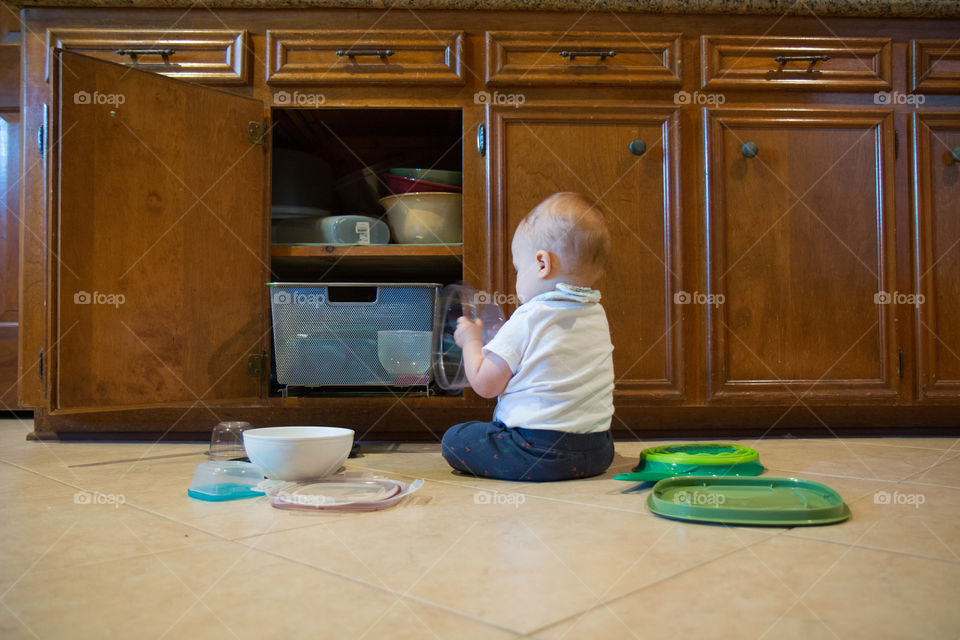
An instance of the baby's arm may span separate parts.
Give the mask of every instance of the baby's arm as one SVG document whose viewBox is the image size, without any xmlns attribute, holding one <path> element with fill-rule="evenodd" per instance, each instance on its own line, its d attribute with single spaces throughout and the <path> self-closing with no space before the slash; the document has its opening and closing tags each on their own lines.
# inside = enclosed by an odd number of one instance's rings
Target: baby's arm
<svg viewBox="0 0 960 640">
<path fill-rule="evenodd" d="M 482 325 L 480 321 L 471 321 L 464 317 L 459 317 L 454 337 L 456 344 L 463 350 L 464 368 L 467 379 L 475 392 L 482 397 L 489 398 L 498 396 L 506 387 L 512 375 L 510 368 L 504 360 L 495 354 L 483 355 Z"/>
</svg>

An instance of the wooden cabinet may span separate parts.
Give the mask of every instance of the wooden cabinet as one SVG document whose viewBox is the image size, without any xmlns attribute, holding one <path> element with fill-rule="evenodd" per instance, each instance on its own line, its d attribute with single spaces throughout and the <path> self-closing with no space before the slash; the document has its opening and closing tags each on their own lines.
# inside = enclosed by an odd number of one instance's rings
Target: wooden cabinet
<svg viewBox="0 0 960 640">
<path fill-rule="evenodd" d="M 19 323 L 18 316 L 20 205 L 19 201 L 20 165 L 19 71 L 20 45 L 16 43 L 1 43 L 0 48 L 0 410 L 14 410 L 20 408 L 17 393 L 19 375 L 18 368 L 18 345 Z"/>
<path fill-rule="evenodd" d="M 918 396 L 924 402 L 960 402 L 960 214 L 960 112 L 927 112 L 915 114 L 911 119 L 911 148 L 913 212 L 912 225 L 916 243 L 914 271 L 915 277 L 915 291 L 920 297 L 907 301 L 915 316 L 916 347 L 918 356 Z"/>
<path fill-rule="evenodd" d="M 960 20 L 817 19 L 787 16 L 771 28 L 752 17 L 589 13 L 572 26 L 566 13 L 456 10 L 412 12 L 328 8 L 192 12 L 164 30 L 169 11 L 25 9 L 32 38 L 24 45 L 23 166 L 36 167 L 21 182 L 20 398 L 37 411 L 37 430 L 45 434 L 103 431 L 202 435 L 218 419 L 245 419 L 256 424 L 350 424 L 366 436 L 433 438 L 449 424 L 490 415 L 491 403 L 474 395 L 412 394 L 281 396 L 269 379 L 270 311 L 265 282 L 272 279 L 465 280 L 489 292 L 513 293 L 509 241 L 519 220 L 543 197 L 560 190 L 580 191 L 600 202 L 612 223 L 614 258 L 601 285 L 615 348 L 617 428 L 707 431 L 715 426 L 762 433 L 766 428 L 955 427 L 960 400 L 956 224 L 958 75 L 951 43 Z M 339 176 L 406 151 L 424 165 L 463 171 L 463 244 L 441 247 L 331 247 L 270 245 L 271 159 L 279 149 L 320 150 Z M 56 75 L 56 49 L 83 73 Z M 907 306 L 896 295 L 925 295 L 925 305 Z"/>
<path fill-rule="evenodd" d="M 681 85 L 680 34 L 653 34 L 645 33 L 492 31 L 486 33 L 486 83 L 491 86 L 523 86 L 546 85 L 580 86 L 589 85 L 630 85 L 668 87 Z"/>
<path fill-rule="evenodd" d="M 707 209 L 709 287 L 708 292 L 710 400 L 784 402 L 802 398 L 804 402 L 896 402 L 898 395 L 897 349 L 893 333 L 894 305 L 883 302 L 896 288 L 893 195 L 893 114 L 876 110 L 737 110 L 730 108 L 706 113 L 708 179 L 710 186 Z"/>
<path fill-rule="evenodd" d="M 84 54 L 114 63 L 124 64 L 167 76 L 209 84 L 238 85 L 249 82 L 248 49 L 246 30 L 207 29 L 203 30 L 175 29 L 120 29 L 105 31 L 95 29 L 50 29 L 47 33 L 48 44 L 46 64 L 47 78 L 52 72 L 54 51 L 60 49 Z"/>
<path fill-rule="evenodd" d="M 702 88 L 712 90 L 746 89 L 750 90 L 863 91 L 881 91 L 890 89 L 892 74 L 892 41 L 888 38 L 847 38 L 723 36 L 708 35 L 702 37 Z"/>
<path fill-rule="evenodd" d="M 492 263 L 501 266 L 496 281 L 500 292 L 515 293 L 510 251 L 511 239 L 520 220 L 540 201 L 557 191 L 578 191 L 598 202 L 604 211 L 612 237 L 611 260 L 600 287 L 611 326 L 617 394 L 622 402 L 678 402 L 683 400 L 682 334 L 683 325 L 674 296 L 683 281 L 680 258 L 679 119 L 674 109 L 628 107 L 584 110 L 577 108 L 499 108 L 491 108 L 490 205 Z"/>
<path fill-rule="evenodd" d="M 259 101 L 172 80 L 70 52 L 58 52 L 54 59 L 55 146 L 58 261 L 54 275 L 55 343 L 47 352 L 54 381 L 51 407 L 64 412 L 118 407 L 202 403 L 258 399 L 261 381 L 247 373 L 248 357 L 265 351 L 264 286 L 269 273 L 264 232 L 264 147 L 251 143 L 247 125 L 261 122 L 264 108 Z M 92 95 L 104 96 L 104 103 L 77 98 Z"/>
<path fill-rule="evenodd" d="M 396 30 L 334 30 L 328 29 L 312 31 L 271 29 L 266 32 L 267 66 L 267 83 L 271 85 L 297 84 L 310 85 L 339 84 L 407 84 L 426 85 L 463 84 L 463 33 L 458 31 Z"/>
</svg>

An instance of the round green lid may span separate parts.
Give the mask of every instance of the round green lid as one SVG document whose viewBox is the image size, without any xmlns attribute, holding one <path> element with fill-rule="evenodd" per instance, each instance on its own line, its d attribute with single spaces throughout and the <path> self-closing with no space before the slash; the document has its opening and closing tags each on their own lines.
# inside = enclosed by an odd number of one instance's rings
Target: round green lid
<svg viewBox="0 0 960 640">
<path fill-rule="evenodd" d="M 641 454 L 641 460 L 663 463 L 706 466 L 713 465 L 732 465 L 756 461 L 760 456 L 755 449 L 740 445 L 716 443 L 687 443 L 660 446 L 644 449 Z"/>
</svg>

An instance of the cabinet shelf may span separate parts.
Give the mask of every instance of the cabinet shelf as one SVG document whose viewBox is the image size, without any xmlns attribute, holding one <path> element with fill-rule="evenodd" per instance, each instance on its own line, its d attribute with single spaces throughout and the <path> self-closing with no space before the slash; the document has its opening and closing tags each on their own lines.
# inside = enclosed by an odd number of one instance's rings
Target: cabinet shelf
<svg viewBox="0 0 960 640">
<path fill-rule="evenodd" d="M 385 272 L 401 278 L 418 274 L 451 274 L 452 279 L 459 279 L 463 257 L 463 244 L 410 245 L 406 244 L 372 245 L 281 244 L 271 246 L 271 255 L 274 271 L 307 270 L 314 271 L 321 270 L 330 277 L 348 270 L 353 277 L 368 274 L 382 279 Z"/>
</svg>

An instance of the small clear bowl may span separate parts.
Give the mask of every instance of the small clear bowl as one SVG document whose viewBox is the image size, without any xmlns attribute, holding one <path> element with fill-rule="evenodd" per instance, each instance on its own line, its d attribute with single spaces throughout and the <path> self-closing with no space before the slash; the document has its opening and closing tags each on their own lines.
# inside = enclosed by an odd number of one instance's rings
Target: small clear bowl
<svg viewBox="0 0 960 640">
<path fill-rule="evenodd" d="M 210 461 L 199 464 L 195 471 L 192 484 L 188 491 L 188 495 L 194 499 L 211 502 L 226 501 L 261 496 L 265 493 L 257 489 L 257 485 L 264 479 L 264 475 L 259 466 L 248 462 L 234 461 Z"/>
<path fill-rule="evenodd" d="M 207 455 L 212 460 L 234 460 L 246 458 L 247 456 L 243 443 L 243 431 L 252 427 L 249 422 L 227 421 L 219 423 L 212 429 L 210 445 Z"/>
</svg>

